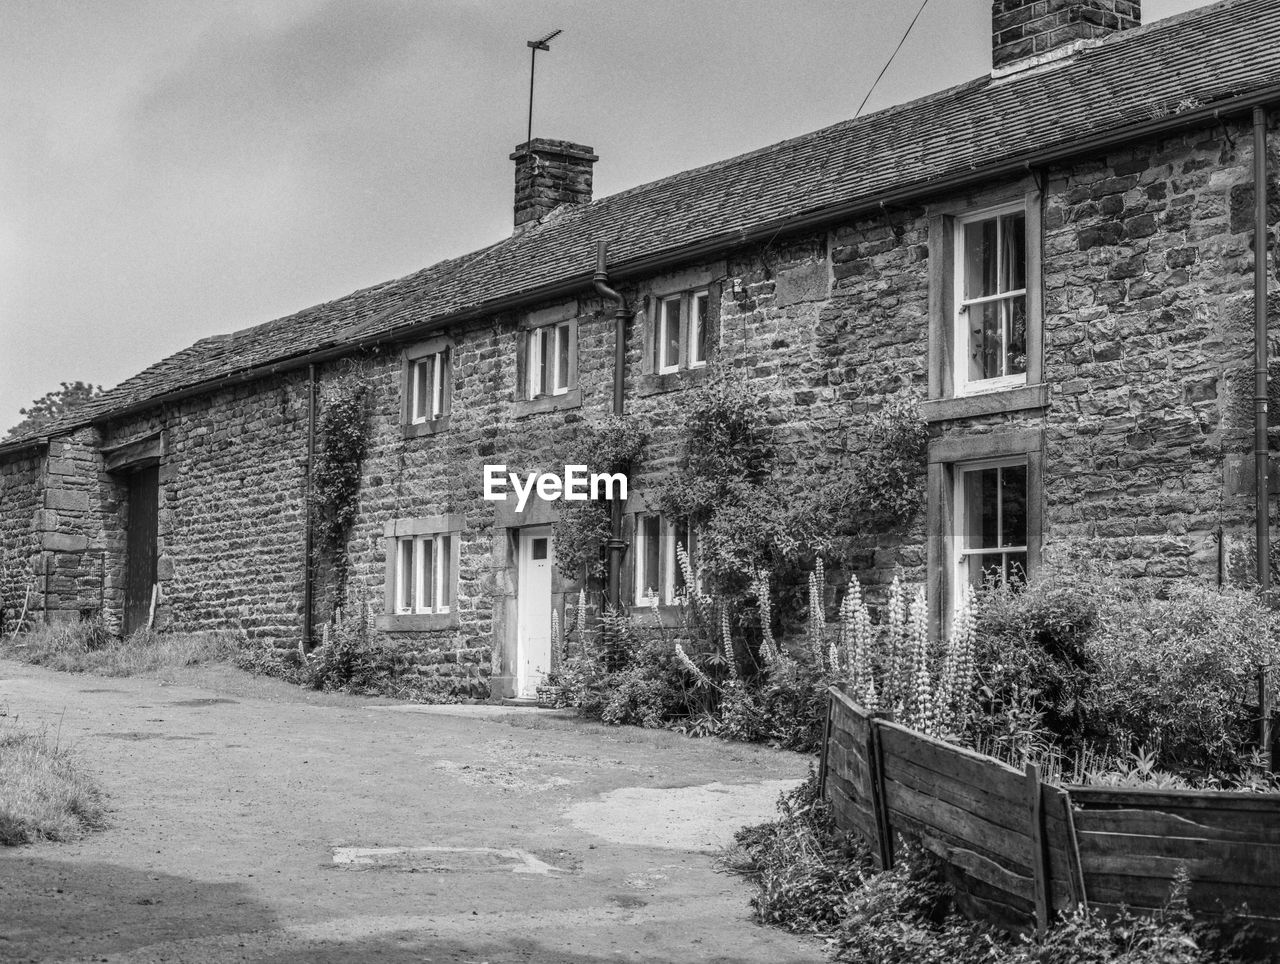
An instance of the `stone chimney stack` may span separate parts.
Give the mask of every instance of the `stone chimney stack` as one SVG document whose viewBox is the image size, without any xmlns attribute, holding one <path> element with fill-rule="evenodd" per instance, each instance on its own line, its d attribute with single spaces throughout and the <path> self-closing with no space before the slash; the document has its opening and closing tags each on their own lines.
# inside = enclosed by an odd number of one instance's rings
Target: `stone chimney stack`
<svg viewBox="0 0 1280 964">
<path fill-rule="evenodd" d="M 515 162 L 514 224 L 517 230 L 536 222 L 562 205 L 587 203 L 592 200 L 592 171 L 594 162 L 598 160 L 591 147 L 561 140 L 536 138 L 518 146 L 510 156 Z"/>
<path fill-rule="evenodd" d="M 1079 41 L 1100 38 L 1141 25 L 1141 0 L 993 0 L 993 70 L 1001 71 L 1020 62 L 1037 59 Z"/>
</svg>

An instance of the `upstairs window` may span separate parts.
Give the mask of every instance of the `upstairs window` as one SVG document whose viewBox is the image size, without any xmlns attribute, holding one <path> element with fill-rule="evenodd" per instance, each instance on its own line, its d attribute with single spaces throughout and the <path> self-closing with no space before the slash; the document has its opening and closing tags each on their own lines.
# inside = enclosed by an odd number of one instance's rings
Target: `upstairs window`
<svg viewBox="0 0 1280 964">
<path fill-rule="evenodd" d="M 652 369 L 655 374 L 671 374 L 684 369 L 694 369 L 706 366 L 709 354 L 711 301 L 709 288 L 659 298 L 655 312 L 652 345 Z"/>
<path fill-rule="evenodd" d="M 447 388 L 449 376 L 448 351 L 440 351 L 414 360 L 410 363 L 410 404 L 411 424 L 419 424 L 443 417 L 447 412 Z"/>
<path fill-rule="evenodd" d="M 1013 461 L 957 464 L 954 471 L 955 489 L 954 501 L 956 525 L 955 542 L 958 552 L 956 560 L 955 587 L 967 584 L 976 590 L 988 581 L 1004 584 L 1026 581 L 1029 563 L 1028 465 L 1025 458 Z"/>
<path fill-rule="evenodd" d="M 454 590 L 452 579 L 452 536 L 448 534 L 403 536 L 395 540 L 395 612 L 400 615 L 444 614 L 450 612 Z"/>
<path fill-rule="evenodd" d="M 407 347 L 402 357 L 400 428 L 406 438 L 433 435 L 447 430 L 450 422 L 452 383 L 452 341 L 447 337 L 441 336 Z"/>
<path fill-rule="evenodd" d="M 955 361 L 954 382 L 957 394 L 1001 390 L 1027 384 L 1028 366 L 1027 218 L 1024 204 L 955 220 Z"/>
<path fill-rule="evenodd" d="M 570 349 L 571 337 L 570 324 L 565 322 L 535 329 L 530 333 L 528 366 L 529 376 L 528 398 L 535 398 L 545 395 L 561 395 L 569 392 L 571 376 Z"/>
</svg>

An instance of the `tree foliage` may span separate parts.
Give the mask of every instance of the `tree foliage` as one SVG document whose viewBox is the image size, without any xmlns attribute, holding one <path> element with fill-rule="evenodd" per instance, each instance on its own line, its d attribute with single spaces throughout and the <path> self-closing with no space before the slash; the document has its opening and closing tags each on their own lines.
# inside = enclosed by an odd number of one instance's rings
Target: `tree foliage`
<svg viewBox="0 0 1280 964">
<path fill-rule="evenodd" d="M 605 563 L 601 549 L 611 534 L 610 501 L 589 499 L 585 501 L 561 500 L 554 535 L 558 571 L 567 579 L 578 579 L 584 571 L 589 578 L 604 577 Z M 640 457 L 648 436 L 632 423 L 616 416 L 611 416 L 598 423 L 588 425 L 573 443 L 568 463 L 586 465 L 589 473 L 631 474 Z"/>
<path fill-rule="evenodd" d="M 919 511 L 927 434 L 914 397 L 904 396 L 887 402 L 868 415 L 839 411 L 832 426 L 798 438 L 779 439 L 770 424 L 765 404 L 740 376 L 730 373 L 708 382 L 690 399 L 673 472 L 658 500 L 665 515 L 691 521 L 701 535 L 699 567 L 715 591 L 732 595 L 743 592 L 742 576 L 764 568 L 782 577 L 816 554 L 841 555 L 843 542 L 865 530 L 887 530 L 906 524 Z"/>
<path fill-rule="evenodd" d="M 6 437 L 13 438 L 35 432 L 59 419 L 102 393 L 102 386 L 77 380 L 73 382 L 61 382 L 60 387 L 33 401 L 31 405 L 20 409 L 19 413 L 24 419 L 9 430 Z"/>
</svg>

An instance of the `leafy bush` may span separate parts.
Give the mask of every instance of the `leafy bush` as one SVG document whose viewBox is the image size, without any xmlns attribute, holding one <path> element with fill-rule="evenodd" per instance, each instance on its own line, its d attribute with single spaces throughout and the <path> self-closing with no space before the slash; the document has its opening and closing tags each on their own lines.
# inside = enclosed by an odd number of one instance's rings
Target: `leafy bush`
<svg viewBox="0 0 1280 964">
<path fill-rule="evenodd" d="M 987 587 L 978 604 L 978 662 L 982 685 L 979 713 L 972 719 L 969 737 L 981 749 L 1017 746 L 1032 754 L 1051 749 L 1079 760 L 1093 752 L 1125 758 L 1151 753 L 1150 770 L 1229 776 L 1242 770 L 1255 734 L 1246 704 L 1256 690 L 1258 666 L 1280 662 L 1280 622 L 1255 592 L 1187 581 L 1170 588 L 1166 598 L 1141 581 L 1122 579 L 1100 562 L 1061 559 L 1051 561 L 1023 587 Z"/>
<path fill-rule="evenodd" d="M 811 767 L 808 779 L 794 790 L 780 795 L 777 806 L 781 817 L 778 821 L 742 829 L 734 836 L 738 848 L 726 856 L 726 862 L 758 887 L 750 903 L 759 921 L 797 932 L 828 932 L 839 923 L 843 915 L 846 897 L 856 891 L 873 871 L 869 852 L 857 842 L 847 844 L 837 832 L 828 807 L 819 795 L 817 777 Z"/>
<path fill-rule="evenodd" d="M 765 568 L 778 575 L 784 604 L 790 601 L 791 578 L 818 553 L 842 557 L 854 541 L 869 532 L 899 528 L 919 511 L 927 434 L 914 396 L 898 396 L 868 414 L 845 407 L 834 409 L 833 425 L 810 436 L 787 438 L 773 430 L 764 403 L 737 372 L 728 371 L 708 381 L 690 398 L 669 483 L 659 487 L 658 504 L 668 517 L 689 520 L 699 531 L 702 549 L 700 565 L 708 586 L 716 595 L 735 598 L 750 594 L 751 574 Z"/>
<path fill-rule="evenodd" d="M 1143 595 L 1103 609 L 1090 649 L 1098 667 L 1098 714 L 1101 727 L 1132 748 L 1145 745 L 1154 751 L 1157 765 L 1163 769 L 1226 773 L 1238 769 L 1255 734 L 1246 699 L 1255 692 L 1259 665 L 1280 662 L 1276 615 L 1253 593 L 1231 588 L 1215 589 L 1193 581 L 1176 586 L 1167 600 Z"/>
</svg>

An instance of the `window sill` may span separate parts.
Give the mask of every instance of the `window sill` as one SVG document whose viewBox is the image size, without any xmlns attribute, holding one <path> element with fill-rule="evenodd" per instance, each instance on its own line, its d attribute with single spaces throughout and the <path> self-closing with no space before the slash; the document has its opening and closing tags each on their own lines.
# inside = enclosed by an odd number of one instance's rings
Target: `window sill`
<svg viewBox="0 0 1280 964">
<path fill-rule="evenodd" d="M 375 626 L 378 631 L 399 632 L 411 632 L 459 628 L 460 624 L 457 612 L 439 614 L 407 614 L 381 615 L 376 618 Z"/>
<path fill-rule="evenodd" d="M 579 387 L 560 395 L 545 395 L 532 399 L 517 399 L 514 404 L 514 417 L 520 417 L 556 411 L 567 410 L 581 407 L 582 401 L 582 393 Z"/>
<path fill-rule="evenodd" d="M 667 604 L 663 603 L 656 607 L 657 618 L 656 622 L 664 628 L 679 628 L 682 624 L 683 617 L 680 604 Z M 651 627 L 655 624 L 654 613 L 655 608 L 647 602 L 641 603 L 633 603 L 631 610 L 631 617 L 633 622 L 638 624 L 638 628 L 642 630 L 647 626 Z"/>
<path fill-rule="evenodd" d="M 403 438 L 411 438 L 434 435 L 446 431 L 449 427 L 451 416 L 446 415 L 422 422 L 402 425 Z"/>
<path fill-rule="evenodd" d="M 673 391 L 680 388 L 698 384 L 706 378 L 709 366 L 704 365 L 690 369 L 682 369 L 678 371 L 665 374 L 659 374 L 651 373 L 642 375 L 637 386 L 637 396 L 642 397 Z"/>
<path fill-rule="evenodd" d="M 931 423 L 1026 410 L 1047 408 L 1049 404 L 1049 385 L 1041 384 L 981 394 L 926 401 L 921 406 L 921 415 L 927 423 Z"/>
</svg>

